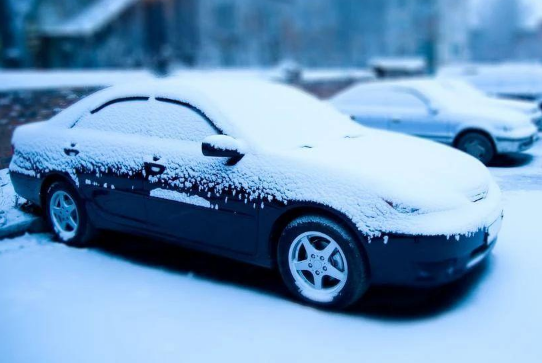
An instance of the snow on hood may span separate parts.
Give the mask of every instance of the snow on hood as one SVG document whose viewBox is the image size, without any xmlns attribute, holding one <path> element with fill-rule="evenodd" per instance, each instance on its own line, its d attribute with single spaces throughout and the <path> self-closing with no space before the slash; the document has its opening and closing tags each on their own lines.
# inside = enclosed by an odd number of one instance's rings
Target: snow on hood
<svg viewBox="0 0 542 363">
<path fill-rule="evenodd" d="M 367 130 L 361 136 L 339 140 L 313 148 L 303 148 L 296 152 L 297 156 L 331 170 L 345 177 L 349 177 L 359 185 L 375 191 L 381 198 L 409 208 L 418 210 L 423 213 L 455 208 L 470 203 L 474 196 L 487 193 L 491 179 L 488 170 L 475 158 L 446 146 L 412 137 L 384 131 Z"/>
<path fill-rule="evenodd" d="M 539 112 L 539 107 L 537 103 L 533 102 L 524 101 L 507 99 L 495 98 L 494 101 L 500 103 L 501 105 L 526 114 L 531 116 Z"/>
</svg>

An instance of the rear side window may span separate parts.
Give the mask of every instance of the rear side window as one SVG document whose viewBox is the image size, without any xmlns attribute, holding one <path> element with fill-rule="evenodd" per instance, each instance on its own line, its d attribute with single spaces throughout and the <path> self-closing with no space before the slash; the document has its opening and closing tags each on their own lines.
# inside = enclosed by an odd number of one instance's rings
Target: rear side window
<svg viewBox="0 0 542 363">
<path fill-rule="evenodd" d="M 426 107 L 424 102 L 420 99 L 414 95 L 410 94 L 406 92 L 398 91 L 393 91 L 388 93 L 387 100 L 388 106 L 392 108 L 396 108 L 408 110 L 422 111 L 426 111 Z"/>
<path fill-rule="evenodd" d="M 150 99 L 135 98 L 133 99 L 121 99 L 109 102 L 83 117 L 76 124 L 74 128 L 89 129 L 126 134 L 130 134 L 180 140 L 201 142 L 205 137 L 219 133 L 206 118 L 196 110 L 188 106 L 177 103 L 161 101 Z"/>
<path fill-rule="evenodd" d="M 373 107 L 387 106 L 388 102 L 389 92 L 382 91 L 376 90 L 367 90 L 361 91 L 357 90 L 353 90 L 353 91 L 342 95 L 340 98 L 340 103 L 347 103 L 355 105 Z"/>
</svg>

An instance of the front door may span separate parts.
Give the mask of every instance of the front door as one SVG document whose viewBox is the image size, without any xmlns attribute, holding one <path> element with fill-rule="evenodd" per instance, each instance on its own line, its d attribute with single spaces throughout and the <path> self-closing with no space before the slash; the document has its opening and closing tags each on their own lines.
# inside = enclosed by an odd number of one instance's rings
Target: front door
<svg viewBox="0 0 542 363">
<path fill-rule="evenodd" d="M 214 248 L 224 249 L 239 253 L 255 254 L 257 234 L 257 221 L 259 205 L 242 197 L 245 194 L 237 178 L 245 164 L 243 159 L 234 165 L 228 165 L 228 159 L 203 156 L 201 151 L 203 139 L 221 132 L 202 113 L 188 105 L 164 99 L 156 99 L 154 106 L 160 110 L 156 115 L 162 115 L 161 128 L 148 144 L 153 146 L 145 156 L 145 189 L 148 196 L 146 203 L 149 227 L 154 233 L 196 245 L 204 245 Z"/>
<path fill-rule="evenodd" d="M 436 141 L 443 141 L 449 137 L 449 127 L 448 123 L 440 119 L 437 113 L 433 112 L 430 105 L 420 98 L 413 94 L 403 91 L 397 91 L 390 92 L 390 99 L 394 101 L 390 106 L 389 111 L 388 130 L 430 139 Z"/>
</svg>

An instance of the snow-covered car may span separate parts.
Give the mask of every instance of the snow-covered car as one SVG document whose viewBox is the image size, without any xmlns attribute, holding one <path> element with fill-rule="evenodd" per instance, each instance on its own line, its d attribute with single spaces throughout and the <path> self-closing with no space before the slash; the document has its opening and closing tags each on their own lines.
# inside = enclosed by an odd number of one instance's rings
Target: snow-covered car
<svg viewBox="0 0 542 363">
<path fill-rule="evenodd" d="M 438 81 L 445 87 L 450 90 L 457 92 L 462 96 L 483 104 L 488 104 L 495 106 L 503 106 L 512 110 L 526 114 L 532 121 L 539 130 L 542 130 L 542 110 L 537 102 L 494 97 L 486 94 L 465 81 L 457 79 L 445 78 L 440 78 Z"/>
<path fill-rule="evenodd" d="M 475 64 L 463 64 L 448 66 L 441 68 L 438 73 L 438 77 L 455 78 L 460 78 L 474 86 L 489 95 L 518 100 L 535 101 L 542 107 L 541 99 L 542 97 L 542 65 L 539 63 L 530 63 Z"/>
<path fill-rule="evenodd" d="M 278 267 L 286 285 L 298 298 L 321 307 L 346 307 L 360 298 L 370 284 L 436 285 L 457 279 L 486 257 L 496 241 L 502 215 L 500 190 L 484 166 L 475 159 L 445 146 L 403 135 L 365 128 L 336 111 L 333 107 L 291 87 L 259 81 L 199 78 L 189 81 L 162 81 L 109 88 L 90 96 L 45 122 L 20 126 L 13 137 L 14 155 L 9 169 L 16 193 L 41 207 L 58 239 L 70 245 L 84 246 L 97 230 L 106 229 L 151 236 L 269 268 Z"/>
<path fill-rule="evenodd" d="M 378 82 L 354 85 L 333 97 L 330 101 L 337 109 L 364 125 L 426 138 L 453 146 L 473 156 L 487 165 L 498 154 L 521 152 L 530 148 L 538 138 L 537 130 L 530 116 L 506 106 L 488 102 L 482 102 L 472 97 L 462 96 L 457 92 L 449 89 L 434 79 L 414 79 L 409 80 Z"/>
</svg>

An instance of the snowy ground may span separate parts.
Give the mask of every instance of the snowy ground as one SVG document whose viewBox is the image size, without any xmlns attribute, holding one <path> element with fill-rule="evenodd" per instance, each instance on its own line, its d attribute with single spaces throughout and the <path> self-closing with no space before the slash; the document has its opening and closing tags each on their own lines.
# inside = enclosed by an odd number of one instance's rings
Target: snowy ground
<svg viewBox="0 0 542 363">
<path fill-rule="evenodd" d="M 342 362 L 481 362 L 542 362 L 542 306 L 540 220 L 542 205 L 542 143 L 525 156 L 501 158 L 491 170 L 505 192 L 505 220 L 499 242 L 489 263 L 455 285 L 432 291 L 383 288 L 372 289 L 361 304 L 347 313 L 329 313 L 300 305 L 290 300 L 276 273 L 212 256 L 125 236 L 112 234 L 104 236 L 97 246 L 89 249 L 75 249 L 52 243 L 47 233 L 0 241 L 0 362 L 191 362 L 195 361 Z"/>
</svg>

